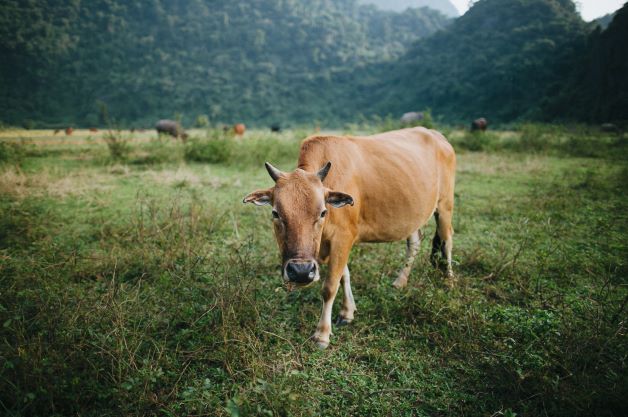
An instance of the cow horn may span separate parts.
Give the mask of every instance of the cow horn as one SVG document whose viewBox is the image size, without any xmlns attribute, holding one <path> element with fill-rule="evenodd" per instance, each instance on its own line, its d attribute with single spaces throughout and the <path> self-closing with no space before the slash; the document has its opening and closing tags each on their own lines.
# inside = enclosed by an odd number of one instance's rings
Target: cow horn
<svg viewBox="0 0 628 417">
<path fill-rule="evenodd" d="M 328 161 L 325 166 L 320 169 L 317 173 L 317 175 L 320 179 L 323 182 L 326 177 L 331 167 L 331 163 L 332 162 Z"/>
<path fill-rule="evenodd" d="M 281 171 L 274 167 L 269 163 L 265 161 L 265 166 L 268 172 L 272 179 L 276 182 L 280 176 L 284 175 Z"/>
</svg>

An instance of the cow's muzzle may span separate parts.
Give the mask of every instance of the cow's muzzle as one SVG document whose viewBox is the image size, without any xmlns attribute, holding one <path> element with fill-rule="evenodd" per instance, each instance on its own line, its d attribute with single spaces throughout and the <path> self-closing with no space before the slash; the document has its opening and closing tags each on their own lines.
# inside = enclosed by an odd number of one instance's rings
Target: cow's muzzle
<svg viewBox="0 0 628 417">
<path fill-rule="evenodd" d="M 317 263 L 313 261 L 299 260 L 289 260 L 284 267 L 284 279 L 289 282 L 297 284 L 306 285 L 318 280 L 319 278 L 319 269 Z"/>
</svg>

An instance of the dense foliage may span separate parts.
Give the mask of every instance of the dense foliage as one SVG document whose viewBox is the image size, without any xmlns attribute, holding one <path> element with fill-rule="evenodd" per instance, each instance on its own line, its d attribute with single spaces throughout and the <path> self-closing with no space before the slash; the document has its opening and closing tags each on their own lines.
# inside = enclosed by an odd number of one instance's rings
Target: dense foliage
<svg viewBox="0 0 628 417">
<path fill-rule="evenodd" d="M 353 0 L 298 0 L 214 1 L 154 0 L 150 2 L 111 0 L 61 2 L 53 0 L 11 1 L 3 3 L 0 19 L 0 111 L 4 122 L 16 124 L 28 119 L 50 124 L 60 122 L 94 125 L 99 123 L 99 103 L 105 103 L 111 117 L 122 123 L 152 123 L 157 119 L 182 113 L 185 121 L 191 121 L 199 114 L 207 114 L 212 121 L 309 121 L 313 119 L 338 120 L 333 103 L 335 97 L 353 95 L 352 87 L 339 81 L 350 76 L 352 71 L 367 64 L 397 59 L 412 41 L 443 27 L 448 21 L 442 14 L 429 9 L 416 9 L 398 13 L 380 11 L 373 7 L 360 6 Z"/>
<path fill-rule="evenodd" d="M 574 68 L 570 82 L 561 95 L 552 105 L 551 112 L 549 118 L 561 116 L 590 122 L 595 121 L 602 121 L 628 120 L 628 41 L 628 2 L 616 14 L 606 30 L 597 27 L 589 38 L 585 53 L 580 56 Z"/>
<path fill-rule="evenodd" d="M 0 122 L 16 125 L 106 125 L 105 113 L 121 125 L 150 126 L 156 119 L 180 117 L 187 126 L 200 119 L 206 124 L 244 122 L 249 125 L 321 122 L 328 126 L 368 118 L 431 108 L 438 121 L 459 122 L 482 116 L 494 123 L 527 120 L 563 120 L 593 122 L 625 121 L 628 96 L 627 6 L 620 11 L 607 29 L 583 22 L 571 0 L 482 0 L 453 22 L 430 8 L 408 9 L 401 13 L 383 11 L 371 5 L 361 5 L 355 0 L 305 0 L 208 1 L 158 0 L 128 3 L 117 0 L 74 1 L 34 0 L 27 3 L 15 0 L 4 2 L 0 18 Z"/>
<path fill-rule="evenodd" d="M 378 86 L 382 100 L 377 110 L 399 112 L 411 107 L 416 108 L 431 107 L 436 114 L 444 115 L 451 120 L 468 119 L 484 115 L 493 121 L 538 118 L 545 99 L 559 92 L 565 74 L 578 50 L 584 47 L 588 28 L 577 13 L 574 4 L 568 0 L 484 0 L 479 2 L 448 29 L 418 43 L 400 62 L 384 69 L 385 74 L 393 74 Z"/>
<path fill-rule="evenodd" d="M 402 11 L 411 7 L 415 8 L 424 7 L 429 7 L 440 12 L 449 17 L 455 17 L 459 16 L 459 12 L 450 0 L 359 0 L 360 3 L 375 5 L 384 10 Z"/>
</svg>

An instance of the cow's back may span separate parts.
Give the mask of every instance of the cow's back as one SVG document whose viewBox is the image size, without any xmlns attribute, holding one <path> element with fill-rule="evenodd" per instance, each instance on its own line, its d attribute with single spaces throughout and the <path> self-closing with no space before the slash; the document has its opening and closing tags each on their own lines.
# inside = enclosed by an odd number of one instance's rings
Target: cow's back
<svg viewBox="0 0 628 417">
<path fill-rule="evenodd" d="M 338 223 L 345 227 L 357 227 L 358 241 L 392 241 L 404 239 L 427 222 L 434 211 L 439 200 L 453 194 L 453 184 L 455 172 L 455 155 L 451 146 L 442 135 L 435 131 L 422 128 L 411 128 L 365 137 L 315 137 L 307 139 L 303 144 L 298 166 L 312 171 L 330 159 L 333 167 L 324 183 L 328 188 L 352 194 L 356 202 L 353 207 L 333 211 L 329 221 Z"/>
</svg>

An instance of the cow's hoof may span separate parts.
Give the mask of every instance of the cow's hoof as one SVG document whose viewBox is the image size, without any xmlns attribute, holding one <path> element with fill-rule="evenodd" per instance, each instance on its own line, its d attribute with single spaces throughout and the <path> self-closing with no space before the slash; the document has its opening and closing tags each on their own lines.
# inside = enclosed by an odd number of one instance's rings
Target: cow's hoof
<svg viewBox="0 0 628 417">
<path fill-rule="evenodd" d="M 322 350 L 325 350 L 329 346 L 329 342 L 316 342 L 318 348 Z"/>
<path fill-rule="evenodd" d="M 336 321 L 336 326 L 340 326 L 338 327 L 349 325 L 353 320 L 354 319 L 349 319 L 344 317 L 341 315 L 339 315 Z"/>
<path fill-rule="evenodd" d="M 329 346 L 329 341 L 320 340 L 314 339 L 314 341 L 319 349 L 324 350 Z"/>
<path fill-rule="evenodd" d="M 316 344 L 318 348 L 322 350 L 326 349 L 329 345 L 329 339 L 326 339 L 316 334 L 312 335 L 312 339 Z"/>
<path fill-rule="evenodd" d="M 458 279 L 452 274 L 447 274 L 447 275 L 444 281 L 445 285 L 450 289 L 451 289 L 455 288 L 458 281 Z"/>
<path fill-rule="evenodd" d="M 393 287 L 397 289 L 402 289 L 406 287 L 407 285 L 407 277 L 405 277 L 399 276 L 392 284 Z"/>
</svg>

